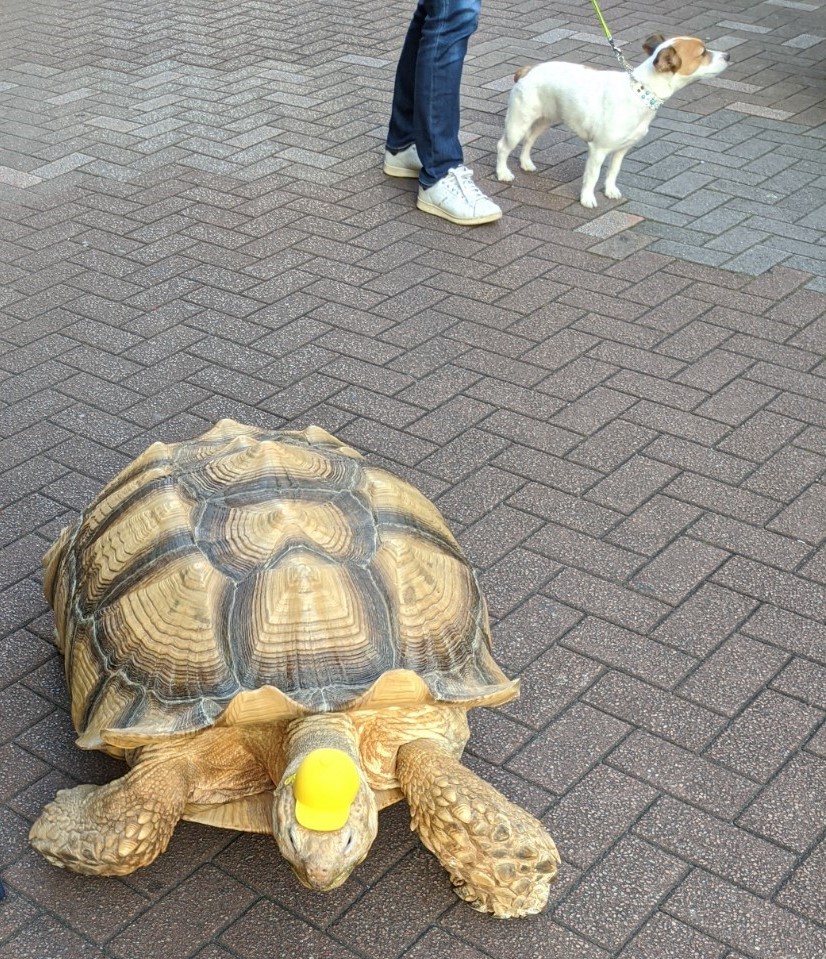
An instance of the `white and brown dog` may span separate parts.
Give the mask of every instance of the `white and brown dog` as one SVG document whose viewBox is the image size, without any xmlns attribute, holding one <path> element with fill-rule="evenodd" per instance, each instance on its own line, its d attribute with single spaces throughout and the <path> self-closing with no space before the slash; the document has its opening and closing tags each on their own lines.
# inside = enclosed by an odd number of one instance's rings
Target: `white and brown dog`
<svg viewBox="0 0 826 959">
<path fill-rule="evenodd" d="M 514 178 L 507 165 L 509 155 L 524 138 L 519 164 L 524 171 L 536 171 L 529 153 L 536 139 L 553 124 L 560 122 L 588 144 L 588 153 L 579 200 L 587 209 L 598 206 L 594 192 L 602 165 L 608 155 L 613 154 L 607 170 L 604 192 L 611 199 L 622 198 L 615 181 L 623 159 L 628 150 L 646 134 L 658 104 L 694 80 L 719 74 L 728 66 L 729 53 L 708 50 L 700 39 L 687 37 L 666 38 L 655 34 L 642 45 L 649 58 L 631 72 L 597 70 L 584 65 L 557 61 L 519 68 L 515 76 L 516 84 L 510 95 L 504 133 L 497 146 L 496 175 L 500 181 L 511 182 Z"/>
</svg>

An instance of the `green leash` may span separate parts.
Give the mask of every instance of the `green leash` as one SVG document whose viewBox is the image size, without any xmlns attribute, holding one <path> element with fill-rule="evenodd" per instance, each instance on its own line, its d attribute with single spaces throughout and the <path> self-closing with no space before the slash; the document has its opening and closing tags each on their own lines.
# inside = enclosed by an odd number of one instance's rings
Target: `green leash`
<svg viewBox="0 0 826 959">
<path fill-rule="evenodd" d="M 613 37 L 599 7 L 597 0 L 591 0 L 594 9 L 607 39 L 620 64 L 628 74 L 633 88 L 647 106 L 656 111 L 665 102 L 650 91 L 638 80 L 633 75 L 633 68 L 625 58 Z"/>
<path fill-rule="evenodd" d="M 597 0 L 591 0 L 592 4 L 594 8 L 600 23 L 609 42 L 612 46 L 614 48 L 613 38 L 600 10 Z"/>
</svg>

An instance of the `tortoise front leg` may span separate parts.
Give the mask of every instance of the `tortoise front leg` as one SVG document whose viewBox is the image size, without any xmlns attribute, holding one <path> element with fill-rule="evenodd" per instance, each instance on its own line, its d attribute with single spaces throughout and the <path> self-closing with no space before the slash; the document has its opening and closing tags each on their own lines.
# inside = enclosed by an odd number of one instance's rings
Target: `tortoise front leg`
<svg viewBox="0 0 826 959">
<path fill-rule="evenodd" d="M 530 915 L 540 912 L 547 903 L 550 884 L 555 878 L 560 859 L 553 841 L 540 822 L 457 761 L 435 741 L 417 740 L 399 747 L 396 774 L 411 810 L 412 824 L 423 843 L 440 861 L 448 872 L 458 895 L 476 909 L 503 918 Z"/>
<path fill-rule="evenodd" d="M 149 864 L 165 850 L 186 806 L 190 791 L 189 761 L 171 759 L 164 762 L 150 762 L 139 764 L 123 777 L 103 786 L 83 785 L 58 792 L 54 800 L 45 807 L 28 835 L 33 846 L 52 864 L 80 873 L 92 875 L 124 875 Z"/>
</svg>

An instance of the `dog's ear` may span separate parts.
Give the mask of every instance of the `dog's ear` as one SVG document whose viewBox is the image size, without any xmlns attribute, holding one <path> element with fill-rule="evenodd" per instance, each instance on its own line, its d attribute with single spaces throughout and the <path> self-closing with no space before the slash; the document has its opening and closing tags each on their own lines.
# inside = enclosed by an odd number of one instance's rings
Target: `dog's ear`
<svg viewBox="0 0 826 959">
<path fill-rule="evenodd" d="M 515 83 L 522 79 L 525 75 L 531 71 L 536 64 L 529 64 L 521 67 L 517 69 L 514 75 L 514 81 Z"/>
<path fill-rule="evenodd" d="M 667 72 L 676 73 L 681 66 L 682 62 L 677 50 L 671 45 L 660 50 L 654 62 L 654 66 L 657 71 L 665 73 Z"/>
<path fill-rule="evenodd" d="M 650 56 L 654 51 L 666 38 L 661 34 L 654 34 L 647 39 L 643 44 L 643 50 Z"/>
</svg>

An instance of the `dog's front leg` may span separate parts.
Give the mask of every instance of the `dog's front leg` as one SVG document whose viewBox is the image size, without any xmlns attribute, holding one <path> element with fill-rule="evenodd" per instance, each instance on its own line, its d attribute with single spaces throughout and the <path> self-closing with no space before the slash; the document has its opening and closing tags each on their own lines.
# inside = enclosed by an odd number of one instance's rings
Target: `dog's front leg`
<svg viewBox="0 0 826 959">
<path fill-rule="evenodd" d="M 607 171 L 604 187 L 604 193 L 609 199 L 618 200 L 622 198 L 622 195 L 616 184 L 616 180 L 624 157 L 628 151 L 624 149 L 615 152 L 610 160 Z"/>
<path fill-rule="evenodd" d="M 583 177 L 580 198 L 581 206 L 592 209 L 597 207 L 597 201 L 594 193 L 602 165 L 609 151 L 598 147 L 589 142 L 588 147 L 588 156 Z"/>
</svg>

